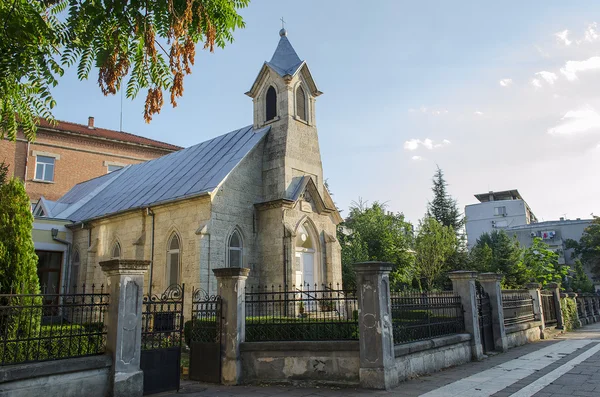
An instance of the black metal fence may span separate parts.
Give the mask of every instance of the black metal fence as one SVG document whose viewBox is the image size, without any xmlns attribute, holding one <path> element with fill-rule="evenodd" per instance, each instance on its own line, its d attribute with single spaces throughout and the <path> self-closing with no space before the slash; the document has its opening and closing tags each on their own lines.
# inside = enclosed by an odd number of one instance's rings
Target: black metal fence
<svg viewBox="0 0 600 397">
<path fill-rule="evenodd" d="M 170 286 L 160 295 L 144 296 L 142 306 L 142 331 L 141 350 L 147 350 L 175 347 L 181 347 L 183 326 L 183 313 L 185 285 L 179 285 L 175 284 Z"/>
<path fill-rule="evenodd" d="M 504 324 L 507 326 L 523 323 L 531 322 L 535 320 L 535 317 L 533 305 L 533 299 L 528 290 L 502 290 L 502 301 L 504 317 Z"/>
<path fill-rule="evenodd" d="M 190 347 L 190 342 L 220 342 L 222 314 L 221 315 L 222 299 L 219 295 L 210 295 L 201 289 L 194 289 L 192 295 L 192 315 L 191 322 L 185 326 L 190 328 L 186 332 L 186 342 Z"/>
<path fill-rule="evenodd" d="M 104 353 L 106 341 L 105 315 L 108 309 L 109 294 L 105 292 L 103 285 L 98 288 L 94 285 L 87 287 L 83 285 L 82 287 L 62 288 L 63 293 L 58 293 L 54 288 L 49 293 L 47 288 L 43 288 L 42 293 L 34 295 L 14 294 L 0 294 L 0 365 L 61 359 L 93 355 Z"/>
<path fill-rule="evenodd" d="M 391 307 L 394 343 L 399 344 L 464 332 L 465 328 L 464 323 L 463 309 L 460 296 L 452 292 L 391 292 Z"/>
<path fill-rule="evenodd" d="M 541 292 L 543 315 L 544 313 L 544 322 L 545 326 L 552 326 L 557 324 L 557 314 L 554 293 L 550 290 L 542 290 Z"/>
<path fill-rule="evenodd" d="M 282 341 L 301 340 L 305 341 L 316 340 L 353 340 L 358 339 L 358 306 L 355 290 L 343 290 L 338 284 L 334 290 L 331 284 L 327 286 L 302 287 L 290 286 L 251 287 L 246 289 L 245 297 L 246 301 L 246 341 Z"/>
</svg>

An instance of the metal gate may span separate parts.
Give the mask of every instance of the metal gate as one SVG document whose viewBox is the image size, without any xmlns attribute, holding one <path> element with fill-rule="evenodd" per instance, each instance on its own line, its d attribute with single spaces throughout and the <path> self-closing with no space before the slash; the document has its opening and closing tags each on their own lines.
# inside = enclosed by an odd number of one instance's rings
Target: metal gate
<svg viewBox="0 0 600 397">
<path fill-rule="evenodd" d="M 162 295 L 144 296 L 142 307 L 142 324 L 141 359 L 140 366 L 144 373 L 144 394 L 152 394 L 166 391 L 179 390 L 180 384 L 181 343 L 184 320 L 183 310 L 184 304 L 184 285 L 170 285 Z"/>
<path fill-rule="evenodd" d="M 495 350 L 492 322 L 492 309 L 489 294 L 484 291 L 482 287 L 478 284 L 477 289 L 477 304 L 480 334 L 482 343 L 483 351 L 487 352 Z"/>
<path fill-rule="evenodd" d="M 217 383 L 221 383 L 221 345 L 222 301 L 220 296 L 209 296 L 203 289 L 197 289 L 193 291 L 192 310 L 192 322 L 190 340 L 187 342 L 190 347 L 190 361 L 189 376 L 190 380 L 202 381 L 206 382 Z"/>
</svg>

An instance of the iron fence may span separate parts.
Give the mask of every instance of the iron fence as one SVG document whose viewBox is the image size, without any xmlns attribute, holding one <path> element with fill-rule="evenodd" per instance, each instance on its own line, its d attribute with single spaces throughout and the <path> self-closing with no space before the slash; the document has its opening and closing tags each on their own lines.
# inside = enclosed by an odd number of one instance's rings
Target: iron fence
<svg viewBox="0 0 600 397">
<path fill-rule="evenodd" d="M 190 347 L 190 342 L 220 342 L 221 327 L 222 315 L 221 311 L 222 305 L 222 298 L 218 295 L 210 295 L 201 289 L 194 289 L 192 295 L 192 322 L 185 326 L 190 328 L 186 332 L 186 342 Z"/>
<path fill-rule="evenodd" d="M 535 317 L 533 305 L 533 299 L 528 290 L 502 290 L 502 301 L 504 317 L 504 324 L 507 326 L 523 323 L 531 322 L 535 320 Z"/>
<path fill-rule="evenodd" d="M 141 346 L 142 350 L 146 350 L 161 349 L 173 347 L 181 347 L 181 343 L 184 319 L 183 313 L 185 285 L 179 285 L 175 284 L 170 286 L 160 295 L 144 296 L 142 304 L 142 335 Z"/>
<path fill-rule="evenodd" d="M 104 322 L 109 302 L 109 294 L 105 292 L 103 284 L 98 288 L 94 285 L 88 287 L 84 286 L 58 289 L 44 287 L 41 294 L 0 294 L 0 365 L 4 365 L 61 359 L 93 355 L 104 353 L 106 344 L 106 327 Z"/>
<path fill-rule="evenodd" d="M 543 315 L 544 313 L 544 322 L 545 326 L 551 326 L 557 324 L 557 314 L 556 310 L 555 299 L 553 291 L 549 290 L 542 290 L 541 292 Z"/>
<path fill-rule="evenodd" d="M 338 284 L 335 289 L 330 286 L 288 286 L 271 287 L 259 286 L 247 288 L 245 294 L 246 304 L 246 341 L 334 340 L 353 340 L 358 339 L 358 306 L 355 290 L 343 290 Z"/>
<path fill-rule="evenodd" d="M 452 292 L 391 292 L 391 308 L 394 344 L 399 344 L 464 332 L 465 328 L 464 323 L 463 309 L 460 296 Z"/>
</svg>

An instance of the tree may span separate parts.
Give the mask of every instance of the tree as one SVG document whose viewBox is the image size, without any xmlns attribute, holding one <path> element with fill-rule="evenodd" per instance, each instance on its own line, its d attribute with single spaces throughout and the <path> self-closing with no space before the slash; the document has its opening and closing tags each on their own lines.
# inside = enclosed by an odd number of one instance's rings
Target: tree
<svg viewBox="0 0 600 397">
<path fill-rule="evenodd" d="M 147 122 L 162 109 L 164 89 L 169 91 L 171 105 L 176 106 L 178 97 L 183 95 L 183 77 L 190 73 L 195 60 L 195 46 L 199 43 L 212 52 L 215 46 L 222 47 L 233 41 L 233 30 L 244 27 L 244 23 L 237 11 L 249 4 L 249 0 L 170 0 L 160 1 L 134 0 L 126 1 L 13 0 L 0 2 L 0 84 L 0 138 L 16 139 L 17 124 L 22 126 L 24 133 L 29 140 L 34 140 L 39 116 L 54 122 L 51 111 L 56 104 L 50 89 L 56 86 L 66 67 L 76 65 L 79 79 L 88 79 L 93 66 L 98 67 L 98 83 L 104 95 L 114 94 L 121 89 L 125 77 L 129 76 L 126 85 L 127 98 L 134 99 L 141 90 L 147 89 L 144 116 Z"/>
<path fill-rule="evenodd" d="M 579 242 L 570 239 L 566 241 L 566 247 L 574 249 L 574 256 L 579 257 L 583 265 L 589 269 L 596 277 L 600 276 L 600 217 L 595 216 L 590 225 L 586 227 Z"/>
<path fill-rule="evenodd" d="M 453 229 L 449 226 L 445 226 L 440 223 L 434 218 L 427 217 L 420 222 L 419 229 L 415 242 L 415 267 L 424 281 L 427 290 L 431 290 L 433 286 L 441 282 L 440 277 L 447 268 L 447 260 L 456 250 L 458 242 Z"/>
<path fill-rule="evenodd" d="M 8 174 L 9 170 L 8 165 L 3 162 L 1 162 L 0 165 L 0 186 L 4 184 L 5 183 L 8 176 Z"/>
<path fill-rule="evenodd" d="M 338 225 L 338 230 L 337 232 L 338 240 L 341 246 L 342 278 L 343 285 L 345 289 L 356 289 L 356 278 L 353 264 L 363 262 L 369 259 L 367 246 L 361 237 L 359 231 L 352 231 L 344 230 L 343 226 Z"/>
<path fill-rule="evenodd" d="M 576 291 L 580 291 L 588 293 L 594 293 L 595 289 L 592 281 L 588 276 L 585 271 L 582 263 L 578 258 L 575 262 L 574 271 L 574 275 L 572 279 L 569 284 L 569 287 Z"/>
<path fill-rule="evenodd" d="M 434 218 L 442 225 L 451 227 L 456 234 L 458 235 L 465 223 L 465 220 L 458 207 L 457 201 L 450 196 L 447 192 L 447 182 L 445 181 L 443 172 L 438 166 L 435 174 L 432 180 L 433 184 L 432 190 L 434 194 L 433 200 L 427 204 L 427 217 Z"/>
<path fill-rule="evenodd" d="M 365 260 L 389 262 L 395 265 L 391 277 L 393 283 L 411 283 L 413 275 L 413 256 L 411 252 L 413 237 L 411 224 L 405 221 L 403 214 L 395 214 L 386 212 L 384 203 L 375 202 L 369 207 L 366 202 L 360 201 L 351 205 L 349 215 L 343 224 L 338 229 L 338 238 L 341 243 L 348 238 L 342 234 L 350 235 L 353 240 L 351 244 L 342 244 L 342 265 L 347 271 L 347 279 L 350 280 L 349 270 L 354 262 Z"/>
<path fill-rule="evenodd" d="M 516 288 L 523 287 L 531 278 L 530 273 L 523 263 L 522 258 L 522 250 L 515 238 L 510 238 L 504 230 L 496 230 L 491 233 L 484 233 L 477 241 L 470 253 L 470 257 L 471 267 L 481 272 L 492 272 L 504 274 L 503 286 L 510 288 Z"/>
<path fill-rule="evenodd" d="M 541 283 L 545 286 L 548 282 L 561 282 L 568 273 L 568 267 L 559 265 L 558 261 L 559 255 L 551 250 L 548 244 L 544 243 L 542 239 L 536 237 L 530 247 L 524 250 L 523 257 L 523 264 L 527 270 L 532 280 Z"/>
</svg>

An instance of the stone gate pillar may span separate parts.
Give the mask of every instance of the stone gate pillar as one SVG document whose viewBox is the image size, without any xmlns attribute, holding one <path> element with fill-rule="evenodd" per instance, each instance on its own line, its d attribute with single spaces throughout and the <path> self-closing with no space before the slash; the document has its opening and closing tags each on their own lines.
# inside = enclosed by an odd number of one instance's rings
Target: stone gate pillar
<svg viewBox="0 0 600 397">
<path fill-rule="evenodd" d="M 398 375 L 394 372 L 395 362 L 389 280 L 389 274 L 393 267 L 392 263 L 374 262 L 355 263 L 356 278 L 359 310 L 360 354 L 360 367 L 359 374 L 361 387 L 372 389 L 390 389 L 398 385 Z"/>
<path fill-rule="evenodd" d="M 240 345 L 245 339 L 245 288 L 246 280 L 250 272 L 250 268 L 221 268 L 212 270 L 217 279 L 217 290 L 222 299 L 222 322 L 221 339 L 222 343 L 221 352 L 221 362 L 222 366 L 221 373 L 221 383 L 227 385 L 235 385 L 241 382 L 242 372 L 240 350 Z"/>
<path fill-rule="evenodd" d="M 474 271 L 456 271 L 448 274 L 453 284 L 453 291 L 460 296 L 464 311 L 465 331 L 471 334 L 471 338 L 472 356 L 474 360 L 480 360 L 484 357 L 479 324 L 475 281 L 478 273 Z"/>
<path fill-rule="evenodd" d="M 533 301 L 533 310 L 536 321 L 541 321 L 541 325 L 540 330 L 542 331 L 541 335 L 543 340 L 543 330 L 545 329 L 545 325 L 541 294 L 540 290 L 542 284 L 533 282 L 534 283 L 527 283 L 526 286 Z"/>
<path fill-rule="evenodd" d="M 108 291 L 110 295 L 108 311 L 105 321 L 107 328 L 106 351 L 111 355 L 113 363 L 109 388 L 110 396 L 143 396 L 143 372 L 140 368 L 141 346 L 142 309 L 144 275 L 148 269 L 151 261 L 114 259 L 107 261 L 100 262 L 100 267 L 107 277 Z"/>
<path fill-rule="evenodd" d="M 548 290 L 552 291 L 556 314 L 557 322 L 556 329 L 564 329 L 564 323 L 561 306 L 561 302 L 560 297 L 561 297 L 560 288 L 560 283 L 549 283 L 545 286 Z"/>
<path fill-rule="evenodd" d="M 508 343 L 504 323 L 504 318 L 502 301 L 501 282 L 503 278 L 503 274 L 491 273 L 482 273 L 478 275 L 478 280 L 486 293 L 488 293 L 490 300 L 492 312 L 492 326 L 494 338 L 494 346 L 496 351 L 506 352 L 508 349 Z"/>
</svg>

